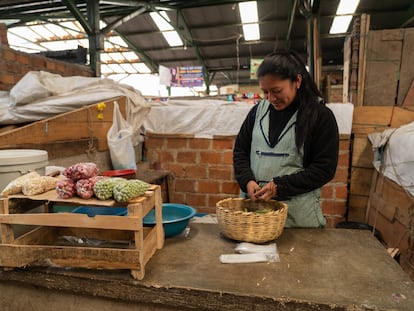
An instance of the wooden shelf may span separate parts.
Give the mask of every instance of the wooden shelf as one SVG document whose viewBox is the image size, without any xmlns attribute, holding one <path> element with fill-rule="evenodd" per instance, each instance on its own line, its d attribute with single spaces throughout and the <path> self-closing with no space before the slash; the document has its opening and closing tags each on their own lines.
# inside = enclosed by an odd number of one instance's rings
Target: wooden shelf
<svg viewBox="0 0 414 311">
<path fill-rule="evenodd" d="M 94 269 L 130 269 L 133 277 L 140 280 L 144 278 L 145 272 L 145 266 L 157 249 L 162 249 L 164 242 L 164 232 L 162 224 L 162 207 L 161 188 L 157 185 L 152 185 L 145 195 L 134 199 L 126 204 L 121 204 L 111 200 L 102 201 L 95 199 L 84 200 L 79 198 L 63 199 L 58 198 L 54 190 L 43 194 L 29 197 L 21 195 L 16 195 L 0 200 L 0 225 L 1 233 L 0 256 L 0 266 L 8 268 L 31 266 L 47 266 L 76 267 Z M 50 206 L 56 203 L 63 203 L 78 206 L 99 206 L 103 207 L 122 206 L 127 207 L 128 212 L 127 216 L 105 215 L 98 215 L 91 217 L 85 214 L 69 213 L 50 213 Z M 44 206 L 44 213 L 31 213 L 9 214 L 9 205 L 11 201 L 27 201 L 27 199 L 37 201 Z M 153 227 L 143 227 L 143 217 L 154 208 L 157 224 Z M 14 225 L 31 226 L 35 228 L 15 238 Z M 82 243 L 69 243 L 67 236 Z M 93 239 L 94 243 L 87 243 Z"/>
</svg>

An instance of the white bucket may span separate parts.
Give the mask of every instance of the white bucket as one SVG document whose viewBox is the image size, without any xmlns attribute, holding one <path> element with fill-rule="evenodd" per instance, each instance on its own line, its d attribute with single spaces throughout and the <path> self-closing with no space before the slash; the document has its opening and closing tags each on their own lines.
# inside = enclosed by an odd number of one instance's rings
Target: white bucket
<svg viewBox="0 0 414 311">
<path fill-rule="evenodd" d="M 0 150 L 0 191 L 4 189 L 10 182 L 24 174 L 34 171 L 38 172 L 41 176 L 45 174 L 45 168 L 48 164 L 48 155 L 47 151 L 42 150 L 30 149 L 8 149 L 4 150 Z"/>
</svg>

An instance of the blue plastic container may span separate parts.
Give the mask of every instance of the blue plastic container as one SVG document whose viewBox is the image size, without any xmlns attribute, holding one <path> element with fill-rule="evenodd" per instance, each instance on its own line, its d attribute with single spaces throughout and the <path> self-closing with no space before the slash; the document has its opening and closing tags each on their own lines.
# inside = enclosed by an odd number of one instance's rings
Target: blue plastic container
<svg viewBox="0 0 414 311">
<path fill-rule="evenodd" d="M 180 204 L 170 203 L 163 203 L 162 206 L 162 220 L 165 233 L 165 237 L 170 237 L 175 236 L 181 233 L 187 226 L 190 219 L 195 216 L 196 210 L 189 206 Z M 143 221 L 144 226 L 153 226 L 156 224 L 155 217 L 155 212 L 153 208 L 144 218 Z"/>
<path fill-rule="evenodd" d="M 72 213 L 77 213 L 86 214 L 90 217 L 93 217 L 97 215 L 106 215 L 119 216 L 123 216 L 127 215 L 127 208 L 123 207 L 108 207 L 88 206 L 80 206 L 72 211 Z"/>
</svg>

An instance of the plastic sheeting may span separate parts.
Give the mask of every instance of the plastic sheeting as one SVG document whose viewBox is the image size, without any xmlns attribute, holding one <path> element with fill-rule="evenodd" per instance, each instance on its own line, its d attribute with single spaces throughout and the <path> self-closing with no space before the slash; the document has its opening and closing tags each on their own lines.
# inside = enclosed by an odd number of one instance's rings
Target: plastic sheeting
<svg viewBox="0 0 414 311">
<path fill-rule="evenodd" d="M 140 128 L 150 110 L 150 105 L 141 94 L 140 92 L 129 86 L 123 85 L 109 79 L 105 79 L 90 77 L 73 76 L 69 77 L 63 77 L 59 75 L 41 71 L 39 72 L 33 71 L 28 73 L 8 92 L 0 92 L 0 125 L 5 125 L 26 123 L 33 122 L 47 118 L 92 104 L 122 96 L 125 96 L 127 100 L 127 120 L 134 128 L 135 145 L 138 141 Z"/>
<path fill-rule="evenodd" d="M 252 104 L 244 102 L 230 102 L 222 100 L 204 99 L 198 100 L 171 100 L 165 103 L 158 103 L 153 105 L 150 112 L 144 122 L 145 131 L 158 134 L 189 134 L 199 138 L 211 138 L 216 135 L 229 136 L 233 136 L 237 134 L 247 114 L 252 108 Z M 333 112 L 337 120 L 340 134 L 351 134 L 353 111 L 353 104 L 347 103 L 332 103 L 327 105 Z"/>
<path fill-rule="evenodd" d="M 376 169 L 385 176 L 398 184 L 409 193 L 414 196 L 414 122 L 396 128 L 388 129 L 382 132 L 369 134 L 368 137 L 372 145 L 374 154 L 374 160 L 373 164 Z"/>
</svg>

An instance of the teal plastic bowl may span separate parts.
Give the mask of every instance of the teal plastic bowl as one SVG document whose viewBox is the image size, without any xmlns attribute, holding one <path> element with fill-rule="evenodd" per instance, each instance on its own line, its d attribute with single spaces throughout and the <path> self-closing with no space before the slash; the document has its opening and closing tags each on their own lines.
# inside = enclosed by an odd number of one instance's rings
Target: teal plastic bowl
<svg viewBox="0 0 414 311">
<path fill-rule="evenodd" d="M 165 237 L 170 237 L 175 236 L 179 234 L 184 231 L 188 224 L 191 218 L 193 218 L 196 213 L 195 209 L 189 206 L 180 204 L 170 203 L 163 203 L 162 206 L 162 218 L 163 226 L 165 233 Z M 156 222 L 155 221 L 155 212 L 153 208 L 144 218 L 143 221 L 144 226 L 154 226 Z"/>
</svg>

